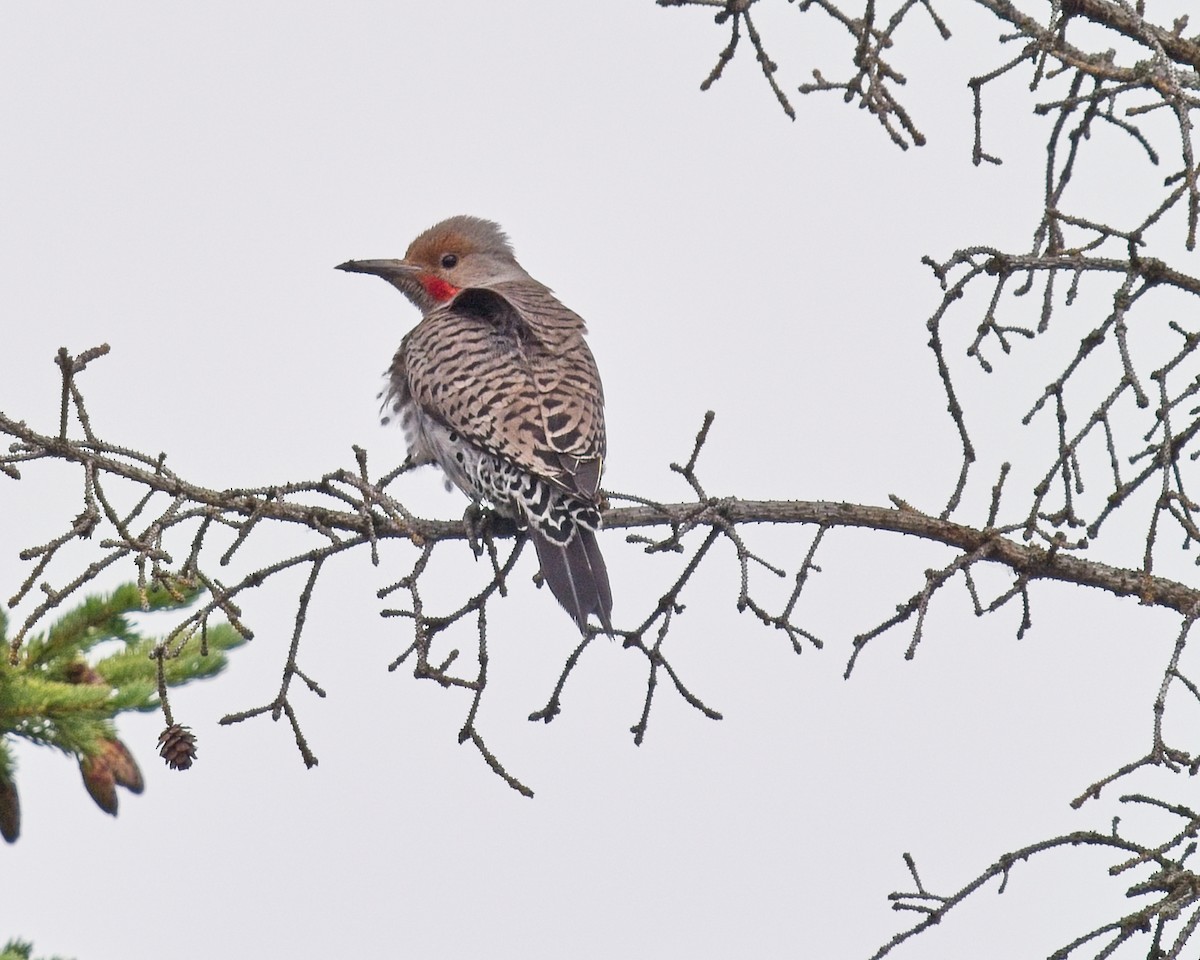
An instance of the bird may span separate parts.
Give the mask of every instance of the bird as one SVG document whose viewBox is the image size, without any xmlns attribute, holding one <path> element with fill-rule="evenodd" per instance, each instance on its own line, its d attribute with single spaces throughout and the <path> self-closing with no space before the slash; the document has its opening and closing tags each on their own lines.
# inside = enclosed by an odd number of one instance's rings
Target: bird
<svg viewBox="0 0 1200 960">
<path fill-rule="evenodd" d="M 507 235 L 496 222 L 461 214 L 439 222 L 415 238 L 402 259 L 351 260 L 337 266 L 338 270 L 379 276 L 401 291 L 421 312 L 421 319 L 403 338 L 389 368 L 384 394 L 385 423 L 396 418 L 404 431 L 411 465 L 436 464 L 475 507 L 485 504 L 526 530 L 535 545 L 543 580 L 586 637 L 591 614 L 611 638 L 612 597 L 607 570 L 595 534 L 601 528 L 600 485 L 606 451 L 603 389 L 595 360 L 585 340 L 586 322 L 520 266 Z"/>
</svg>

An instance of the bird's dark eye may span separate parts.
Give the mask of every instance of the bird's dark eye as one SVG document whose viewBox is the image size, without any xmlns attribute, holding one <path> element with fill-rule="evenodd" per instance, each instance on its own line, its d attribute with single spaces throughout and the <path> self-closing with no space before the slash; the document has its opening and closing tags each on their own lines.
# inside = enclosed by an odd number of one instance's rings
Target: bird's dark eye
<svg viewBox="0 0 1200 960">
<path fill-rule="evenodd" d="M 441 265 L 444 269 L 450 269 L 456 266 L 458 262 L 458 255 L 451 253 L 447 253 L 442 256 L 440 261 Z"/>
</svg>

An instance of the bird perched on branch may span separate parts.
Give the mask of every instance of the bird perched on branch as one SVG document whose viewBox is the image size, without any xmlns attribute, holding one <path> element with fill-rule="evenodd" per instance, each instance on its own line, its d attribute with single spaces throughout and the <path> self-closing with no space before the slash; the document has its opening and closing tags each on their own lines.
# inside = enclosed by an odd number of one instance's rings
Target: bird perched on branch
<svg viewBox="0 0 1200 960">
<path fill-rule="evenodd" d="M 521 267 L 504 232 L 493 221 L 458 215 L 431 227 L 413 241 L 403 259 L 348 261 L 337 269 L 380 276 L 401 291 L 423 314 L 421 321 L 404 337 L 390 368 L 384 404 L 404 428 L 412 463 L 437 463 L 457 487 L 475 502 L 489 501 L 499 513 L 526 527 L 535 545 L 545 583 L 584 633 L 591 613 L 611 635 L 611 594 L 606 568 L 597 544 L 599 486 L 605 451 L 603 392 L 595 361 L 584 339 L 585 322 Z"/>
</svg>

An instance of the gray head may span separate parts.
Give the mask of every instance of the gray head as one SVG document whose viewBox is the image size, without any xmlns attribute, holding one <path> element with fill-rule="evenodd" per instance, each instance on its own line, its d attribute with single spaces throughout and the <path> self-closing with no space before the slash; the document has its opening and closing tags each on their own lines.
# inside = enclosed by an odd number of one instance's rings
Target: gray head
<svg viewBox="0 0 1200 960">
<path fill-rule="evenodd" d="M 449 218 L 424 231 L 410 245 L 403 259 L 351 261 L 339 265 L 338 269 L 381 276 L 400 290 L 424 313 L 451 299 L 463 288 L 487 286 L 502 281 L 528 277 L 517 262 L 507 236 L 495 222 L 471 216 L 461 215 Z"/>
</svg>

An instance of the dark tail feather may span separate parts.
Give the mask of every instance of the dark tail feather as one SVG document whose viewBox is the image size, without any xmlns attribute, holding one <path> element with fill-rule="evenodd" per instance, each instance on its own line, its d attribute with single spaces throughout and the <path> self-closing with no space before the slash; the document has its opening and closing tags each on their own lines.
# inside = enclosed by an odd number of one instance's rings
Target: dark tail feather
<svg viewBox="0 0 1200 960">
<path fill-rule="evenodd" d="M 611 612 L 612 600 L 607 570 L 593 531 L 577 524 L 571 542 L 564 546 L 547 537 L 531 524 L 530 533 L 537 551 L 543 577 L 554 596 L 573 618 L 582 632 L 586 632 L 586 624 L 589 614 L 596 614 L 605 632 L 612 638 Z"/>
<path fill-rule="evenodd" d="M 596 589 L 597 603 L 595 611 L 605 632 L 610 639 L 614 638 L 611 621 L 612 597 L 606 565 L 593 530 L 578 526 L 577 542 L 582 542 L 585 558 Z"/>
</svg>

